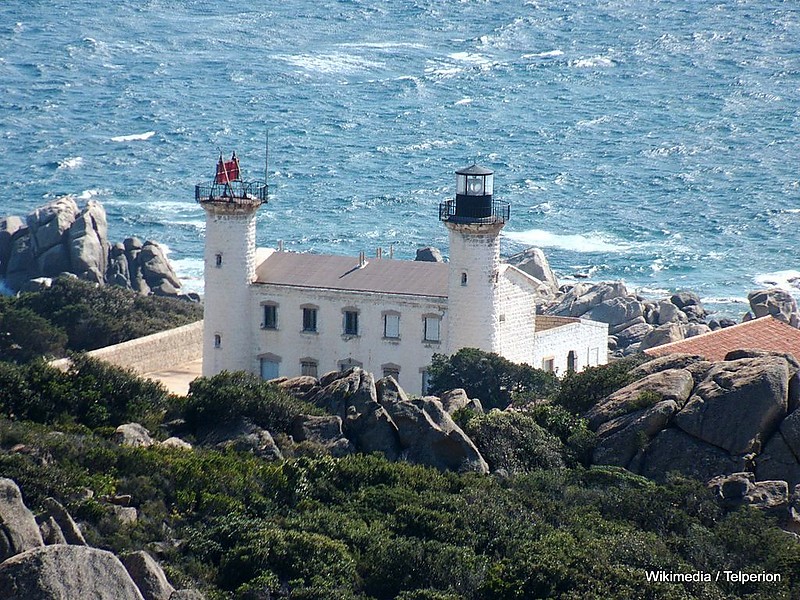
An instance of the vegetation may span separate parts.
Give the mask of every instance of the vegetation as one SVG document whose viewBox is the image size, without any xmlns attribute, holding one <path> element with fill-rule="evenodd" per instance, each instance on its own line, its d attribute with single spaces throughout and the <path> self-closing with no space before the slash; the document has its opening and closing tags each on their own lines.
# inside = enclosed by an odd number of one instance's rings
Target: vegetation
<svg viewBox="0 0 800 600">
<path fill-rule="evenodd" d="M 190 384 L 190 390 L 183 409 L 187 424 L 194 430 L 225 424 L 244 418 L 273 433 L 289 433 L 291 422 L 297 414 L 324 414 L 321 410 L 309 404 L 296 399 L 286 393 L 273 383 L 269 383 L 254 375 L 242 372 L 229 372 L 225 371 L 211 378 L 198 378 Z"/>
<path fill-rule="evenodd" d="M 560 385 L 545 373 L 475 351 L 463 351 L 452 358 L 437 357 L 433 382 L 440 388 L 462 387 L 488 407 L 515 404 L 516 408 L 479 415 L 463 410 L 456 416 L 497 474 L 490 476 L 459 474 L 358 454 L 337 460 L 323 453 L 273 463 L 231 450 L 120 447 L 110 440 L 113 427 L 127 421 L 144 422 L 160 437 L 164 420 L 184 420 L 191 430 L 246 418 L 276 433 L 287 432 L 295 415 L 318 410 L 285 395 L 279 388 L 242 373 L 225 373 L 195 382 L 185 400 L 168 396 L 162 387 L 123 370 L 77 355 L 70 370 L 61 372 L 36 359 L 25 364 L 0 363 L 0 475 L 18 481 L 28 506 L 37 511 L 49 495 L 61 501 L 81 523 L 90 544 L 119 552 L 143 548 L 155 553 L 177 586 L 200 586 L 210 600 L 260 600 L 265 598 L 375 600 L 649 599 L 788 599 L 800 597 L 800 545 L 763 514 L 746 507 L 731 512 L 719 505 L 704 484 L 679 477 L 660 485 L 618 468 L 586 467 L 594 438 L 578 415 L 591 399 L 626 384 L 634 360 L 571 375 Z M 698 582 L 648 582 L 647 571 L 721 573 L 726 570 L 782 575 L 778 583 Z M 129 493 L 139 518 L 134 524 L 122 525 L 104 496 Z"/>
<path fill-rule="evenodd" d="M 449 357 L 439 354 L 434 354 L 429 371 L 429 392 L 435 395 L 454 388 L 464 388 L 469 398 L 479 398 L 485 410 L 493 408 L 505 409 L 517 397 L 523 397 L 529 400 L 550 395 L 557 389 L 558 381 L 554 374 L 522 364 L 514 363 L 495 353 L 488 353 L 472 348 L 465 348 Z"/>
<path fill-rule="evenodd" d="M 0 360 L 22 363 L 32 360 L 39 356 L 62 357 L 68 351 L 88 351 L 193 322 L 202 318 L 202 309 L 200 305 L 173 298 L 140 295 L 135 292 L 114 286 L 101 286 L 73 278 L 63 277 L 54 281 L 52 287 L 43 291 L 26 293 L 13 297 L 0 297 Z"/>
</svg>

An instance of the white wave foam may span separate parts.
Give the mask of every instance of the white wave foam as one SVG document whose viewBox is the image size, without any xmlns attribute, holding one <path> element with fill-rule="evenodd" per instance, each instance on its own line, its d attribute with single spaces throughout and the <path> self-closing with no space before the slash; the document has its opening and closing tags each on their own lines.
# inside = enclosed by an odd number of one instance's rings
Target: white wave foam
<svg viewBox="0 0 800 600">
<path fill-rule="evenodd" d="M 456 61 L 476 64 L 481 65 L 489 65 L 493 62 L 489 58 L 481 54 L 465 52 L 456 52 L 448 55 L 448 58 Z"/>
<path fill-rule="evenodd" d="M 580 68 L 608 68 L 616 66 L 613 60 L 604 56 L 595 56 L 590 58 L 583 58 L 575 60 L 570 63 L 573 67 Z"/>
<path fill-rule="evenodd" d="M 548 51 L 537 53 L 522 54 L 522 59 L 543 58 L 553 58 L 564 55 L 563 51 L 557 49 L 555 50 Z"/>
<path fill-rule="evenodd" d="M 108 189 L 92 188 L 90 189 L 84 190 L 77 195 L 77 199 L 82 200 L 90 200 L 98 196 L 109 194 L 112 192 Z"/>
<path fill-rule="evenodd" d="M 469 97 L 465 97 L 455 102 L 454 105 L 464 105 L 472 103 L 473 99 Z"/>
<path fill-rule="evenodd" d="M 584 235 L 578 234 L 561 235 L 538 229 L 517 232 L 505 232 L 505 236 L 512 240 L 529 245 L 540 247 L 551 247 L 580 252 L 625 252 L 629 247 L 625 244 L 608 242 L 602 234 L 592 233 Z"/>
<path fill-rule="evenodd" d="M 326 74 L 347 74 L 361 72 L 384 67 L 384 62 L 372 60 L 356 55 L 335 52 L 328 54 L 275 55 L 274 58 L 302 68 L 307 71 Z"/>
<path fill-rule="evenodd" d="M 67 158 L 59 161 L 58 162 L 58 169 L 74 169 L 78 168 L 84 164 L 84 160 L 81 156 Z"/>
<path fill-rule="evenodd" d="M 770 273 L 759 274 L 754 277 L 754 282 L 760 286 L 765 287 L 775 287 L 783 289 L 787 291 L 797 292 L 800 288 L 800 271 L 794 270 L 783 270 Z"/>
<path fill-rule="evenodd" d="M 182 284 L 182 291 L 202 294 L 204 290 L 204 263 L 203 259 L 188 258 L 170 260 L 170 263 L 178 276 Z"/>
<path fill-rule="evenodd" d="M 116 136 L 110 138 L 111 141 L 116 142 L 143 141 L 148 140 L 157 133 L 154 131 L 149 131 L 144 133 Z"/>
</svg>

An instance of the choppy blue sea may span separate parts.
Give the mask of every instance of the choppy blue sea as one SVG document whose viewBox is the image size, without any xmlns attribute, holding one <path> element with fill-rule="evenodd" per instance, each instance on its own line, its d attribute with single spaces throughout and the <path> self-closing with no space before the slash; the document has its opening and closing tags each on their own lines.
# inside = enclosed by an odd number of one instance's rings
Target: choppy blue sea
<svg viewBox="0 0 800 600">
<path fill-rule="evenodd" d="M 255 2 L 156 0 L 131 2 L 7 0 L 0 5 L 0 214 L 23 214 L 52 197 L 67 193 L 104 202 L 114 241 L 132 235 L 162 241 L 190 289 L 202 289 L 203 211 L 193 203 L 193 184 L 211 178 L 218 153 L 236 151 L 251 178 L 263 178 L 265 137 L 268 130 L 271 203 L 260 211 L 258 243 L 297 250 L 351 254 L 394 246 L 396 256 L 411 258 L 419 245 L 447 246 L 436 205 L 454 194 L 454 170 L 476 161 L 495 169 L 495 196 L 513 205 L 504 243 L 504 254 L 535 244 L 544 248 L 561 279 L 580 273 L 596 279 L 620 279 L 649 296 L 683 288 L 698 291 L 711 306 L 736 316 L 749 289 L 800 276 L 800 143 L 800 5 L 794 1 L 740 0 L 545 0 L 521 2 L 482 0 L 346 0 Z"/>
</svg>

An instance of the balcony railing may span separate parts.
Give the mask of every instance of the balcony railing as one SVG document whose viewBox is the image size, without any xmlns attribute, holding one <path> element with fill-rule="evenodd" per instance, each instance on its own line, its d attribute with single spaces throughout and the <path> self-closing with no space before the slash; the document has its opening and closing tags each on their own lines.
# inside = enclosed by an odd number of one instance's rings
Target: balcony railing
<svg viewBox="0 0 800 600">
<path fill-rule="evenodd" d="M 461 224 L 484 224 L 505 223 L 509 220 L 510 214 L 510 203 L 498 200 L 492 200 L 490 206 L 471 206 L 462 204 L 460 206 L 456 200 L 449 200 L 439 205 L 439 219 L 443 221 Z"/>
<path fill-rule="evenodd" d="M 237 180 L 226 183 L 215 183 L 199 184 L 195 186 L 195 200 L 201 204 L 210 202 L 217 203 L 256 204 L 261 204 L 267 201 L 268 184 L 262 181 L 246 181 Z"/>
</svg>

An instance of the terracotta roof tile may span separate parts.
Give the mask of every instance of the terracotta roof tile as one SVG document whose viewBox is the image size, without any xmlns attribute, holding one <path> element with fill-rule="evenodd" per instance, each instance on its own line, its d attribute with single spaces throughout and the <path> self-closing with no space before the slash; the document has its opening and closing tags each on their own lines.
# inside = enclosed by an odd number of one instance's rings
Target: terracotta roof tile
<svg viewBox="0 0 800 600">
<path fill-rule="evenodd" d="M 793 327 L 771 316 L 764 317 L 683 340 L 659 346 L 644 351 L 651 356 L 661 356 L 673 353 L 684 353 L 700 355 L 711 361 L 723 360 L 728 352 L 741 349 L 755 349 L 790 353 L 800 360 L 800 330 Z"/>
</svg>

